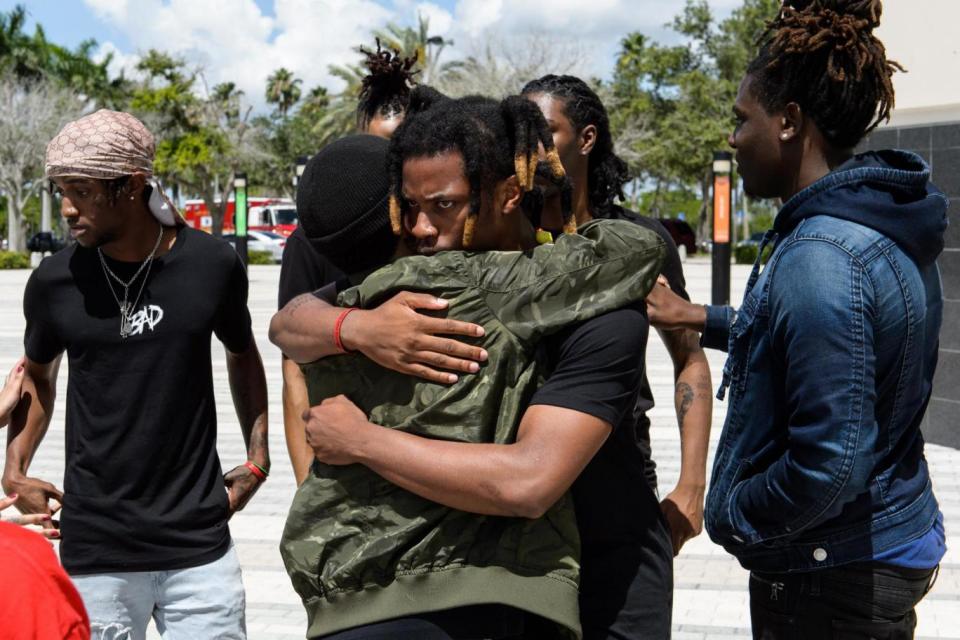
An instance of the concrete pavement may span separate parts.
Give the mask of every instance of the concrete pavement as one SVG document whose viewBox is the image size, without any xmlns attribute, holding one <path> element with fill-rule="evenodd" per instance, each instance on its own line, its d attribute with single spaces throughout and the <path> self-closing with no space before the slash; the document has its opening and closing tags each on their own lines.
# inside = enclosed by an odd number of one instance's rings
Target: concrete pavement
<svg viewBox="0 0 960 640">
<path fill-rule="evenodd" d="M 295 488 L 285 448 L 282 428 L 280 354 L 266 339 L 268 321 L 275 309 L 279 267 L 254 265 L 250 272 L 250 304 L 257 340 L 267 368 L 270 399 L 272 470 L 270 479 L 247 508 L 233 519 L 230 526 L 242 563 L 247 594 L 247 626 L 251 640 L 292 640 L 304 637 L 305 615 L 284 571 L 277 548 L 284 521 Z M 674 636 L 677 640 L 710 639 L 738 640 L 750 637 L 746 571 L 704 535 L 688 543 L 675 565 Z M 936 587 L 919 606 L 918 638 L 960 638 L 960 530 L 952 526 L 960 520 L 960 450 L 927 444 L 927 454 L 937 495 L 946 518 L 948 549 Z M 651 336 L 648 352 L 648 373 L 658 405 L 651 413 L 653 446 L 663 493 L 670 491 L 680 471 L 679 441 L 673 407 L 672 363 L 658 338 Z M 0 271 L 0 365 L 4 371 L 21 355 L 23 330 L 22 293 L 29 271 Z M 244 449 L 229 391 L 222 347 L 215 340 L 212 346 L 219 425 L 218 448 L 223 465 L 228 469 L 245 461 Z M 63 440 L 64 401 L 68 371 L 64 365 L 58 384 L 59 398 L 49 432 L 31 468 L 31 475 L 62 485 L 64 453 Z M 710 301 L 709 262 L 693 259 L 685 264 L 689 292 L 696 301 Z M 733 275 L 733 299 L 737 303 L 750 269 L 736 265 Z M 712 442 L 715 446 L 727 407 L 715 400 Z M 724 354 L 709 352 L 715 386 L 720 376 Z"/>
</svg>

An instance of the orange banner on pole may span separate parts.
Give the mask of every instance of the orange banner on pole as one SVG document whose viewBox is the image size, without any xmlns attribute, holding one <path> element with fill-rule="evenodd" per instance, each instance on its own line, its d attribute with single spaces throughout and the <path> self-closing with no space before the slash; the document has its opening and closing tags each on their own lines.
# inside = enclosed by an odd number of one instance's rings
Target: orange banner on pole
<svg viewBox="0 0 960 640">
<path fill-rule="evenodd" d="M 730 243 L 730 220 L 731 194 L 730 175 L 715 175 L 714 180 L 714 212 L 713 239 L 714 243 Z"/>
</svg>

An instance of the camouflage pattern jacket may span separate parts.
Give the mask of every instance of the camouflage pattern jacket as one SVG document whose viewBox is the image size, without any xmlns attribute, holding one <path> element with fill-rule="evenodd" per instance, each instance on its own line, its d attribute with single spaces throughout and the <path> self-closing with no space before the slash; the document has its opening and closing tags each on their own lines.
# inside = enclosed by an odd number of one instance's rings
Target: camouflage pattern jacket
<svg viewBox="0 0 960 640">
<path fill-rule="evenodd" d="M 405 258 L 368 276 L 362 284 L 340 294 L 339 305 L 372 308 L 402 290 L 424 291 L 448 299 L 451 316 L 484 326 L 489 360 L 477 375 L 462 375 L 454 386 L 435 384 L 384 369 L 359 354 L 334 356 L 303 367 L 312 404 L 343 393 L 367 413 L 372 422 L 423 436 L 460 442 L 513 443 L 524 409 L 545 372 L 537 354 L 540 339 L 565 327 L 645 298 L 660 271 L 666 248 L 658 234 L 626 221 L 601 220 L 584 225 L 580 232 L 525 252 L 446 253 Z M 282 537 L 281 551 L 288 573 L 308 612 L 308 638 L 397 617 L 476 604 L 503 603 L 554 621 L 568 636 L 580 636 L 577 600 L 579 541 L 571 499 L 566 495 L 540 519 L 485 516 L 458 511 L 424 499 L 386 481 L 362 465 L 334 467 L 317 463 L 295 496 Z"/>
</svg>

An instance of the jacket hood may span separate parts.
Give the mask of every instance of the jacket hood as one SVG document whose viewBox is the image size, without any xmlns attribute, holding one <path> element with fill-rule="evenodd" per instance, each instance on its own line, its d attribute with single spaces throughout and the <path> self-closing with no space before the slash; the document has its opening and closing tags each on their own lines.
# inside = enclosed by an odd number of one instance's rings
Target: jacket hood
<svg viewBox="0 0 960 640">
<path fill-rule="evenodd" d="M 899 150 L 884 150 L 858 154 L 827 175 L 789 199 L 776 216 L 774 228 L 783 237 L 805 218 L 824 215 L 851 221 L 873 229 L 892 239 L 921 265 L 933 263 L 943 250 L 948 200 L 929 180 L 930 170 L 922 158 L 913 153 Z"/>
</svg>

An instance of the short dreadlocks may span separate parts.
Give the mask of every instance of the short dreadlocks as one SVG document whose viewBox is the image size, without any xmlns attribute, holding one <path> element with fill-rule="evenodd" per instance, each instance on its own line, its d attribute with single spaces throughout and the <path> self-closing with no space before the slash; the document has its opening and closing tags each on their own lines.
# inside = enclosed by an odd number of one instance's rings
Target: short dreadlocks
<svg viewBox="0 0 960 640">
<path fill-rule="evenodd" d="M 889 117 L 894 104 L 894 91 L 891 78 L 895 71 L 903 69 L 899 64 L 887 59 L 884 46 L 872 33 L 879 26 L 882 7 L 881 0 L 785 0 L 779 16 L 768 24 L 759 41 L 760 51 L 748 68 L 758 100 L 768 112 L 779 110 L 795 101 L 813 120 L 828 142 L 841 149 L 854 148 L 864 136 Z"/>
<path fill-rule="evenodd" d="M 411 70 L 418 60 L 417 56 L 401 57 L 400 51 L 383 50 L 379 38 L 375 41 L 377 46 L 375 53 L 360 47 L 360 52 L 366 57 L 363 63 L 369 71 L 362 81 L 357 110 L 357 128 L 363 131 L 376 116 L 388 117 L 404 113 L 407 107 L 417 71 Z"/>
<path fill-rule="evenodd" d="M 462 155 L 467 179 L 470 185 L 470 208 L 464 231 L 463 246 L 470 247 L 481 208 L 481 193 L 515 174 L 524 193 L 533 190 L 535 175 L 541 175 L 561 189 L 565 233 L 576 233 L 576 224 L 572 210 L 571 184 L 565 174 L 547 124 L 539 108 L 523 96 L 510 96 L 500 101 L 478 96 L 452 99 L 418 87 L 412 93 L 406 118 L 392 137 L 388 157 L 388 170 L 391 178 L 390 215 L 394 232 L 399 235 L 402 231 L 402 168 L 405 158 L 431 156 L 456 150 Z M 540 144 L 547 155 L 542 169 L 538 171 Z"/>
</svg>

